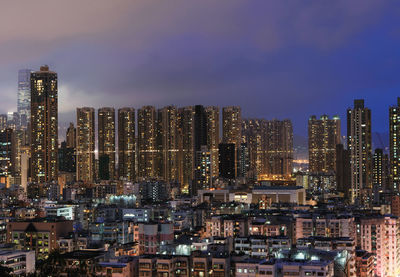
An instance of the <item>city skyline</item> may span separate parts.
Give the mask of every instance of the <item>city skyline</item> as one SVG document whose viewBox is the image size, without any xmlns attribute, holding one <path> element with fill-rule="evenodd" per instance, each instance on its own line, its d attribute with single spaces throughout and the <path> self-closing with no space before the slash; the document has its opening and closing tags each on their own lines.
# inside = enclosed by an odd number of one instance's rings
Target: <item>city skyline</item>
<svg viewBox="0 0 400 277">
<path fill-rule="evenodd" d="M 268 1 L 107 0 L 87 1 L 22 0 L 3 3 L 0 10 L 0 95 L 0 276 L 96 276 L 119 277 L 154 276 L 183 277 L 310 277 L 400 277 L 400 77 L 400 7 L 398 1 L 359 0 L 311 1 L 272 0 Z"/>
<path fill-rule="evenodd" d="M 29 35 L 33 28 L 27 24 L 29 17 L 10 18 L 8 14 L 21 7 L 20 3 L 7 4 L 2 20 L 9 29 L 2 33 L 1 46 L 0 90 L 3 101 L 1 112 L 16 111 L 16 72 L 23 68 L 37 68 L 43 64 L 49 64 L 60 76 L 59 92 L 60 110 L 60 123 L 72 121 L 76 107 L 83 106 L 103 107 L 108 106 L 119 108 L 127 105 L 136 108 L 146 105 L 161 107 L 171 105 L 183 106 L 201 104 L 205 106 L 215 105 L 220 106 L 241 105 L 244 118 L 292 119 L 295 134 L 305 135 L 307 131 L 307 118 L 314 114 L 338 114 L 342 119 L 354 99 L 364 98 L 367 106 L 372 110 L 372 131 L 382 132 L 388 129 L 388 116 L 387 107 L 391 105 L 400 87 L 396 73 L 400 67 L 397 50 L 400 43 L 398 36 L 397 7 L 390 2 L 364 1 L 337 1 L 324 5 L 317 2 L 305 4 L 272 2 L 249 5 L 235 0 L 228 6 L 217 4 L 203 5 L 177 1 L 186 12 L 179 13 L 162 3 L 148 2 L 131 4 L 123 0 L 112 4 L 105 2 L 101 3 L 97 14 L 92 13 L 90 4 L 81 5 L 81 10 L 72 12 L 74 4 L 64 3 L 59 9 L 72 16 L 57 16 L 48 12 L 50 18 L 40 19 L 40 24 L 49 21 L 56 22 L 54 26 L 43 25 L 43 31 L 36 39 Z M 27 3 L 26 11 L 36 11 L 40 6 Z M 51 2 L 44 9 L 55 8 Z M 84 24 L 92 19 L 95 24 Z M 93 19 L 94 15 L 104 20 Z M 225 20 L 220 20 L 223 13 Z"/>
</svg>

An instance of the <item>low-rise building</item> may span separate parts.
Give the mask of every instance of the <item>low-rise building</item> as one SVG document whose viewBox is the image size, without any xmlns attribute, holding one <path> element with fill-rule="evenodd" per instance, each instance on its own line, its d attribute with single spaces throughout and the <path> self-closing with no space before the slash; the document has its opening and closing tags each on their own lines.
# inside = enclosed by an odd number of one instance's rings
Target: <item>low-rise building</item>
<svg viewBox="0 0 400 277">
<path fill-rule="evenodd" d="M 20 250 L 35 251 L 36 257 L 39 259 L 46 259 L 50 252 L 58 247 L 57 241 L 62 237 L 66 236 L 73 231 L 73 226 L 72 221 L 62 219 L 50 218 L 36 219 L 38 220 L 8 222 L 7 227 L 7 242 L 16 244 L 16 248 Z"/>
<path fill-rule="evenodd" d="M 158 254 L 160 251 L 160 246 L 164 244 L 172 244 L 174 236 L 173 229 L 173 223 L 141 223 L 138 225 L 139 229 L 139 252 L 142 256 L 142 254 Z"/>
<path fill-rule="evenodd" d="M 375 258 L 373 254 L 368 252 L 364 250 L 357 250 L 356 253 L 356 276 L 359 277 L 373 277 L 374 275 L 374 268 L 375 270 L 374 264 Z"/>
<path fill-rule="evenodd" d="M 24 276 L 30 273 L 35 272 L 35 251 L 8 250 L 0 250 L 0 265 L 10 268 L 13 275 L 20 276 Z"/>
<path fill-rule="evenodd" d="M 138 276 L 138 258 L 128 257 L 120 257 L 111 261 L 105 262 L 101 262 L 96 265 L 96 276 L 102 277 L 100 276 L 125 277 Z"/>
</svg>

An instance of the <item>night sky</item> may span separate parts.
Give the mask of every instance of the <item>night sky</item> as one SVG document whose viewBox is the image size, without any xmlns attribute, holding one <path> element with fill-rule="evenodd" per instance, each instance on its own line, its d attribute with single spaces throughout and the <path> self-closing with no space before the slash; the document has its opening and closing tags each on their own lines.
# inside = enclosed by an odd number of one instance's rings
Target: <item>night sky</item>
<svg viewBox="0 0 400 277">
<path fill-rule="evenodd" d="M 372 109 L 373 131 L 388 132 L 388 107 L 395 104 L 400 93 L 400 1 L 337 0 L 331 1 L 267 1 L 203 0 L 199 1 L 151 0 L 37 1 L 4 1 L 0 6 L 0 113 L 16 110 L 17 84 L 17 70 L 24 68 L 38 69 L 41 64 L 47 64 L 59 74 L 59 102 L 60 122 L 75 121 L 75 109 L 82 106 L 111 107 L 153 105 L 160 107 L 171 104 L 179 106 L 199 104 L 224 106 L 229 105 L 241 105 L 243 117 L 289 118 L 293 121 L 295 134 L 306 135 L 308 117 L 313 114 L 338 114 L 345 122 L 345 112 L 355 98 L 365 98 L 367 106 Z"/>
</svg>

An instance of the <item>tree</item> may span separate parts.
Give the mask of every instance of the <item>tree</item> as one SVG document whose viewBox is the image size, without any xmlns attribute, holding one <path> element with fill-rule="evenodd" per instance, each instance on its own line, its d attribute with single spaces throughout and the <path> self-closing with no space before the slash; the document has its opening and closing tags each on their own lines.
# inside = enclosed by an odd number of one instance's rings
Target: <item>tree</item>
<svg viewBox="0 0 400 277">
<path fill-rule="evenodd" d="M 65 260 L 59 249 L 57 248 L 50 253 L 47 259 L 38 263 L 39 276 L 57 276 L 65 270 L 66 261 Z"/>
<path fill-rule="evenodd" d="M 7 276 L 12 276 L 11 274 L 12 270 L 11 268 L 0 265 L 0 276 L 9 277 Z"/>
</svg>

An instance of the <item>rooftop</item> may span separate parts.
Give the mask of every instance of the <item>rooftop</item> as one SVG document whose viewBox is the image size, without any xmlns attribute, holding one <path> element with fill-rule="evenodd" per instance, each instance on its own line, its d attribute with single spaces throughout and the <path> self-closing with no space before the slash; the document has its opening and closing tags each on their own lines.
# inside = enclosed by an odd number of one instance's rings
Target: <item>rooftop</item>
<svg viewBox="0 0 400 277">
<path fill-rule="evenodd" d="M 301 186 L 258 186 L 260 187 L 255 187 L 254 186 L 253 191 L 256 190 L 294 190 L 305 189 Z"/>
</svg>

